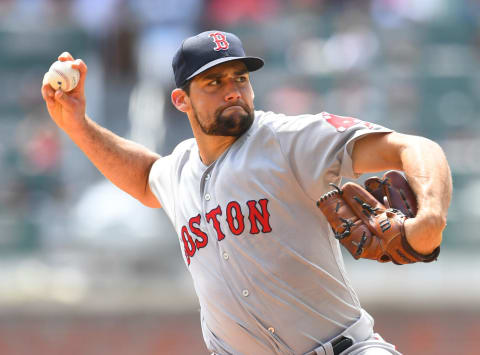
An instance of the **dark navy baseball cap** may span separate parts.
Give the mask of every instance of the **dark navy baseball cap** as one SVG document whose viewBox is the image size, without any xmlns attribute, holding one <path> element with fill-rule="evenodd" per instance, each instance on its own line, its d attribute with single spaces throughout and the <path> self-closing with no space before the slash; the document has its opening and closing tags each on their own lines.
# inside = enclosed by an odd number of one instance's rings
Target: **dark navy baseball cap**
<svg viewBox="0 0 480 355">
<path fill-rule="evenodd" d="M 185 39 L 173 58 L 172 63 L 176 86 L 180 89 L 188 80 L 212 67 L 228 61 L 237 60 L 241 60 L 250 72 L 260 69 L 264 64 L 262 58 L 246 56 L 241 41 L 236 35 L 226 32 L 213 30 L 204 32 L 192 37 Z"/>
</svg>

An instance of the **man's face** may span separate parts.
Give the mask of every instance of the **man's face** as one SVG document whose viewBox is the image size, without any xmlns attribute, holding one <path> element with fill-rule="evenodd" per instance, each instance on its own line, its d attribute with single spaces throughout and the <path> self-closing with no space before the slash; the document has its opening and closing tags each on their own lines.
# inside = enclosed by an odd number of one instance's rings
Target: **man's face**
<svg viewBox="0 0 480 355">
<path fill-rule="evenodd" d="M 249 79 L 249 74 L 247 69 L 243 62 L 235 60 L 218 65 L 198 75 L 192 80 L 190 88 L 190 99 L 193 113 L 195 118 L 203 132 L 208 135 L 238 137 L 248 130 L 253 122 L 254 117 L 253 92 Z"/>
</svg>

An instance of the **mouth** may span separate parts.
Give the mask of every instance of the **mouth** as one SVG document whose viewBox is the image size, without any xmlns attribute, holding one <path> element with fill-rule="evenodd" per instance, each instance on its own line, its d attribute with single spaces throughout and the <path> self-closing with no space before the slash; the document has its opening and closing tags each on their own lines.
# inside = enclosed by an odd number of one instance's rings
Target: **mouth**
<svg viewBox="0 0 480 355">
<path fill-rule="evenodd" d="M 233 105 L 231 106 L 230 106 L 224 109 L 223 112 L 231 111 L 236 110 L 241 110 L 245 111 L 245 110 L 242 106 L 238 105 Z"/>
</svg>

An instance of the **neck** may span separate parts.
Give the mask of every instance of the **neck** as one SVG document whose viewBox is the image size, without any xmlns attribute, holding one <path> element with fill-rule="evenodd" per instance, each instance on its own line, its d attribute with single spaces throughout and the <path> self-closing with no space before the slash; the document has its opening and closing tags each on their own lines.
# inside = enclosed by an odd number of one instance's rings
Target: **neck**
<svg viewBox="0 0 480 355">
<path fill-rule="evenodd" d="M 207 135 L 202 132 L 195 132 L 196 130 L 193 131 L 194 135 L 197 142 L 200 158 L 203 164 L 208 166 L 218 159 L 218 157 L 234 143 L 238 137 L 222 136 L 211 136 Z"/>
</svg>

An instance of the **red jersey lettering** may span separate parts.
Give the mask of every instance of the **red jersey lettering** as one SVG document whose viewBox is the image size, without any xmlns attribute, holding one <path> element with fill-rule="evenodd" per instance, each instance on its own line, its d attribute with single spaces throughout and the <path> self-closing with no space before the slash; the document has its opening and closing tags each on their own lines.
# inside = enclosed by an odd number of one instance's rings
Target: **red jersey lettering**
<svg viewBox="0 0 480 355">
<path fill-rule="evenodd" d="M 241 208 L 238 202 L 234 201 L 231 201 L 227 206 L 226 210 L 227 216 L 227 220 L 230 230 L 233 234 L 237 235 L 241 234 L 244 230 L 244 217 L 242 213 Z M 233 215 L 233 210 L 235 210 L 235 215 Z M 238 226 L 235 226 L 235 219 L 236 221 L 236 225 Z"/>
<path fill-rule="evenodd" d="M 196 249 L 195 244 L 191 236 L 188 231 L 187 227 L 183 226 L 181 230 L 182 241 L 183 241 L 184 246 L 184 250 L 187 260 L 188 266 L 190 263 L 190 258 L 194 256 Z"/>
<path fill-rule="evenodd" d="M 197 250 L 206 246 L 208 242 L 208 237 L 206 233 L 202 231 L 199 227 L 201 218 L 199 213 L 197 216 L 193 217 L 189 220 L 189 226 L 192 233 L 200 239 L 195 239 L 195 244 Z"/>
<path fill-rule="evenodd" d="M 261 207 L 261 211 L 258 210 L 256 206 L 257 202 L 253 200 L 247 201 L 247 204 L 249 208 L 249 219 L 251 224 L 251 228 L 250 233 L 253 234 L 259 234 L 259 229 L 257 225 L 257 221 L 260 222 L 262 228 L 262 232 L 265 233 L 271 232 L 272 228 L 271 229 L 269 218 L 270 220 L 270 215 L 267 207 L 268 203 L 268 199 L 262 199 L 258 201 Z"/>
<path fill-rule="evenodd" d="M 213 226 L 215 229 L 217 233 L 217 237 L 218 241 L 224 240 L 225 236 L 225 235 L 222 231 L 220 225 L 220 223 L 217 216 L 222 215 L 222 211 L 219 205 L 214 209 L 213 209 L 206 214 L 206 218 L 207 222 L 213 221 Z"/>
</svg>

